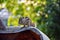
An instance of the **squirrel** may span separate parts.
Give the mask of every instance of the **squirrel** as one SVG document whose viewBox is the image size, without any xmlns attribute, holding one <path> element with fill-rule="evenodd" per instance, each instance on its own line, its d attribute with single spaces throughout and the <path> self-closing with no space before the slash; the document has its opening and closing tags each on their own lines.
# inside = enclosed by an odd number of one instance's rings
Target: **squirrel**
<svg viewBox="0 0 60 40">
<path fill-rule="evenodd" d="M 35 27 L 35 26 L 34 22 L 33 24 L 30 18 L 26 17 L 22 17 L 20 18 L 19 19 L 19 24 L 25 25 L 24 26 L 24 27 L 29 26 L 27 27 L 31 26 Z"/>
</svg>

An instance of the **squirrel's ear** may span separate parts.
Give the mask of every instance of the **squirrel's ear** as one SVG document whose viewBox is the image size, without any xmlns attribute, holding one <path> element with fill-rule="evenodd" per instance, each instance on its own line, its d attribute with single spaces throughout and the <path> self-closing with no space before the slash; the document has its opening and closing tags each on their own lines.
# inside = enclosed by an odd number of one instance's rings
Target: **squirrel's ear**
<svg viewBox="0 0 60 40">
<path fill-rule="evenodd" d="M 29 17 L 24 17 L 27 18 Z"/>
<path fill-rule="evenodd" d="M 30 18 L 29 17 L 25 17 L 26 20 L 30 20 Z"/>
</svg>

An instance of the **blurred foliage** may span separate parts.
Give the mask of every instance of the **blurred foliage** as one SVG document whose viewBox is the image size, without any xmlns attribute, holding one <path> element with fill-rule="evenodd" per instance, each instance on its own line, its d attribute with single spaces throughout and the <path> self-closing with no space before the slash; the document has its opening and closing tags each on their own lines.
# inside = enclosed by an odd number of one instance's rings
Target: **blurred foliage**
<svg viewBox="0 0 60 40">
<path fill-rule="evenodd" d="M 16 17 L 17 18 L 15 18 L 11 16 L 9 17 L 8 21 L 8 25 L 12 25 L 17 26 L 19 25 L 18 22 L 19 17 L 24 16 L 24 17 L 29 16 L 27 17 L 31 18 L 32 22 L 38 23 L 37 24 L 38 27 L 36 28 L 38 28 L 46 34 L 48 35 L 51 40 L 60 40 L 60 24 L 59 26 L 60 22 L 60 0 L 0 0 L 0 10 L 2 8 L 6 8 L 10 11 L 9 12 L 13 13 L 11 14 Z"/>
</svg>

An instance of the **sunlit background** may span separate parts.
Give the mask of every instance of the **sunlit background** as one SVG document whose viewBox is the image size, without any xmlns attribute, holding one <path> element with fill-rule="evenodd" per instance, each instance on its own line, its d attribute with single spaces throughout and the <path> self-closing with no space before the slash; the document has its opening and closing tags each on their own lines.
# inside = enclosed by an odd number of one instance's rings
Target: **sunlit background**
<svg viewBox="0 0 60 40">
<path fill-rule="evenodd" d="M 9 14 L 8 13 L 9 17 L 8 15 L 7 25 L 10 26 L 19 26 L 18 21 L 21 16 L 26 17 L 26 16 L 30 18 L 31 19 L 33 23 L 37 24 L 37 28 L 38 28 L 43 32 L 48 35 L 48 37 L 52 40 L 60 40 L 59 38 L 60 36 L 59 37 L 60 33 L 59 35 L 60 31 L 59 30 L 60 28 L 59 21 L 60 23 L 59 19 L 60 15 L 59 17 L 60 11 L 60 0 L 0 0 L 0 9 L 1 11 L 3 7 L 6 11 L 7 9 L 7 11 Z M 4 15 L 7 13 L 3 12 L 3 16 Z M 2 15 L 0 11 L 0 17 Z"/>
</svg>

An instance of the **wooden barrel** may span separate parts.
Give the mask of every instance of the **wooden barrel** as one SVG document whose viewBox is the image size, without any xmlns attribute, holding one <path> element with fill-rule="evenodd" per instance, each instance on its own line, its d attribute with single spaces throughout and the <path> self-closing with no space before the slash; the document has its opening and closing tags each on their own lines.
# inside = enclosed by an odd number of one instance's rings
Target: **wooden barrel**
<svg viewBox="0 0 60 40">
<path fill-rule="evenodd" d="M 4 32 L 6 33 L 2 32 L 2 34 L 0 31 L 0 40 L 42 40 L 40 36 L 42 35 L 39 35 L 28 28 L 24 28 L 26 29 L 22 29 L 18 32 L 13 32 L 15 33 L 9 32 L 11 33 L 7 32 L 8 33 Z"/>
<path fill-rule="evenodd" d="M 0 33 L 0 40 L 41 40 L 39 35 L 34 32 L 30 30 L 25 30 L 27 31 L 23 31 L 18 33 L 2 33 L 4 34 Z"/>
</svg>

